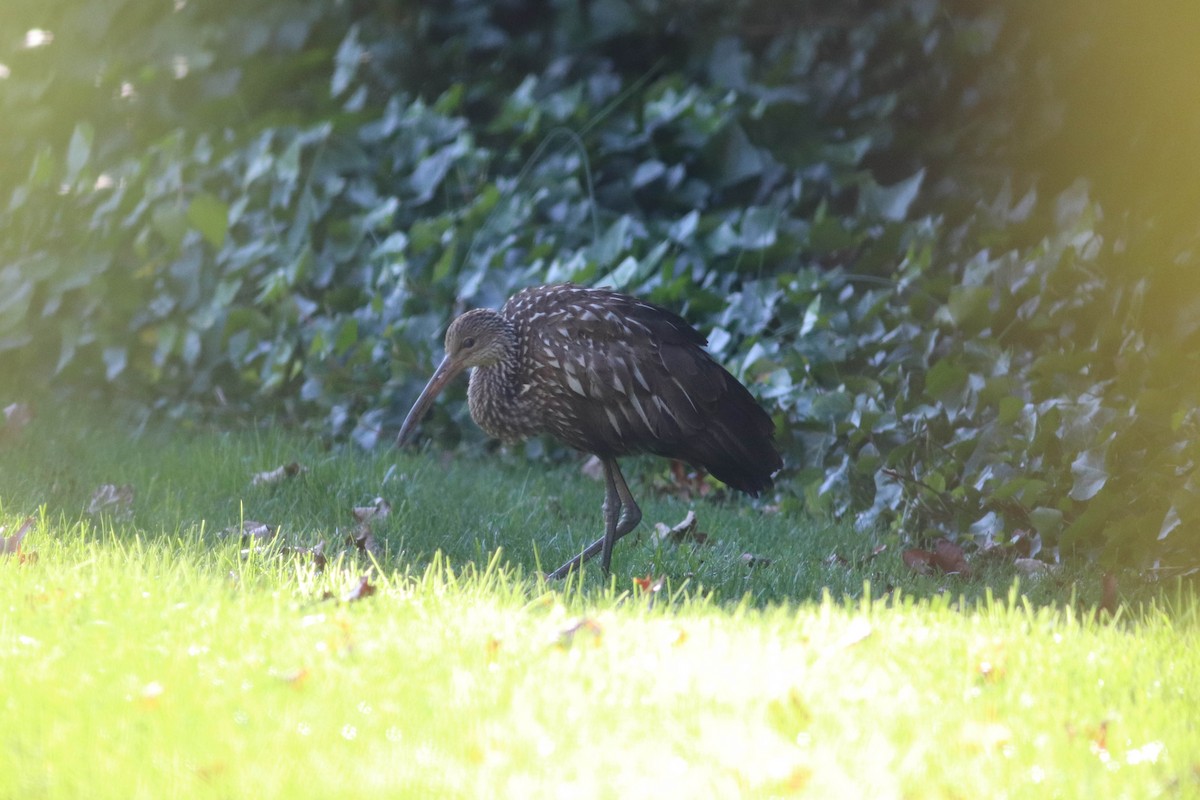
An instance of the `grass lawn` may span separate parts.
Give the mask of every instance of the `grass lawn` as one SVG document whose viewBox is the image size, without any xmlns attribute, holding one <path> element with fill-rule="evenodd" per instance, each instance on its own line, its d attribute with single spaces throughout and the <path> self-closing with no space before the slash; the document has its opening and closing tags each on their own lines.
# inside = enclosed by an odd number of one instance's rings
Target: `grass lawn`
<svg viewBox="0 0 1200 800">
<path fill-rule="evenodd" d="M 969 579 L 912 575 L 893 548 L 871 557 L 880 540 L 785 514 L 768 514 L 740 497 L 721 502 L 656 496 L 645 473 L 629 469 L 646 521 L 616 549 L 612 583 L 590 571 L 582 582 L 546 584 L 535 570 L 555 566 L 600 532 L 602 485 L 580 475 L 577 463 L 555 467 L 504 457 L 446 459 L 435 453 L 324 451 L 314 442 L 276 430 L 129 435 L 116 425 L 90 426 L 50 415 L 0 440 L 0 522 L 7 537 L 35 515 L 20 552 L 0 557 L 0 798 L 339 797 L 828 797 L 833 798 L 1200 797 L 1200 604 L 1186 587 L 1129 590 L 1116 622 L 1095 621 L 1096 575 L 1062 575 L 1022 588 L 999 566 Z M 358 526 L 352 508 L 389 500 L 392 513 L 371 523 L 381 554 L 378 568 L 344 540 Z M 710 539 L 703 546 L 654 544 L 652 523 L 675 523 L 691 508 Z M 222 531 L 247 519 L 279 526 L 279 540 L 249 544 Z M 132 485 L 135 500 L 85 512 L 101 484 Z M 319 573 L 308 555 L 280 555 L 281 543 L 304 549 L 324 539 L 329 564 Z M 253 475 L 295 461 L 306 470 L 282 481 L 252 486 Z M 365 575 L 375 593 L 356 591 Z"/>
</svg>

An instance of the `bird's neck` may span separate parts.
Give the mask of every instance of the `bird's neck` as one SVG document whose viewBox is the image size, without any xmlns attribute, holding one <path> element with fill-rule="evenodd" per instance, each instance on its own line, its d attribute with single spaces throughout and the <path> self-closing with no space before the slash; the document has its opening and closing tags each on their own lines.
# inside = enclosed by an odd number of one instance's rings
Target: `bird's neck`
<svg viewBox="0 0 1200 800">
<path fill-rule="evenodd" d="M 505 356 L 493 365 L 474 367 L 471 373 L 468 394 L 469 409 L 473 420 L 489 435 L 507 441 L 519 440 L 530 435 L 521 410 L 523 406 L 522 399 L 523 377 L 520 370 L 520 345 L 514 328 L 509 323 L 507 329 L 508 335 L 504 337 Z"/>
</svg>

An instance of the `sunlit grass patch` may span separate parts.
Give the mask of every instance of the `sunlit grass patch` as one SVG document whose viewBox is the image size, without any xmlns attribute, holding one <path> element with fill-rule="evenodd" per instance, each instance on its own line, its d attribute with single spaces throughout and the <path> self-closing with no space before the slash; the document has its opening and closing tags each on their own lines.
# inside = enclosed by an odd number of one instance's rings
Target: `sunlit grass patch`
<svg viewBox="0 0 1200 800">
<path fill-rule="evenodd" d="M 1068 579 L 1012 589 L 1003 572 L 971 579 L 912 575 L 890 553 L 837 527 L 763 513 L 753 505 L 647 497 L 647 519 L 674 523 L 693 508 L 712 540 L 700 547 L 655 545 L 648 532 L 619 543 L 611 583 L 590 572 L 581 580 L 547 584 L 535 571 L 539 558 L 554 563 L 597 533 L 599 488 L 571 468 L 446 460 L 427 454 L 326 452 L 297 436 L 268 432 L 123 435 L 120 430 L 50 427 L 1 450 L 0 524 L 10 533 L 33 513 L 21 552 L 0 557 L 0 797 L 319 797 L 644 796 L 715 797 L 1138 797 L 1199 795 L 1200 734 L 1188 710 L 1200 707 L 1200 610 L 1187 589 L 1123 608 L 1113 622 L 1073 595 Z M 383 553 L 375 560 L 344 540 L 358 525 L 353 508 L 386 497 L 392 512 L 371 522 Z M 134 486 L 133 508 L 85 512 L 96 486 Z M 307 469 L 268 485 L 252 485 L 253 475 L 297 460 Z M 238 532 L 247 518 L 278 526 L 279 539 L 244 539 Z M 323 569 L 304 551 L 322 539 L 329 548 Z M 747 566 L 747 551 L 771 562 Z"/>
</svg>

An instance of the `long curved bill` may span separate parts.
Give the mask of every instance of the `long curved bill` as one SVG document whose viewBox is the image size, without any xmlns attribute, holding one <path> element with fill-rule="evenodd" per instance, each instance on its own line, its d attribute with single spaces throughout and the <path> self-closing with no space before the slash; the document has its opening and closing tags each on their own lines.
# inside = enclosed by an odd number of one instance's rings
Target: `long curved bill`
<svg viewBox="0 0 1200 800">
<path fill-rule="evenodd" d="M 410 439 L 418 424 L 438 395 L 444 388 L 463 368 L 459 365 L 452 363 L 450 357 L 446 356 L 439 365 L 411 409 L 404 421 L 397 437 L 396 443 L 397 447 L 404 446 Z"/>
</svg>

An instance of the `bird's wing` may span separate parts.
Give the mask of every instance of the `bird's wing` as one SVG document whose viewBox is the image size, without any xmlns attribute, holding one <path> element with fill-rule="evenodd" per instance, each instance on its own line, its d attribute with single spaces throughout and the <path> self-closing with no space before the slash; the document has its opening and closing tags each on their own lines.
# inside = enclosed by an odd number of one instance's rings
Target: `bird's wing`
<svg viewBox="0 0 1200 800">
<path fill-rule="evenodd" d="M 756 493 L 770 484 L 769 476 L 780 464 L 771 441 L 775 425 L 746 389 L 703 349 L 706 339 L 675 313 L 619 293 L 565 285 L 537 291 L 523 301 L 518 294 L 509 303 L 525 307 L 504 309 L 523 320 L 523 339 L 530 372 L 525 378 L 532 391 L 542 395 L 546 429 L 577 449 L 604 455 L 650 452 L 699 464 L 733 487 Z"/>
</svg>

